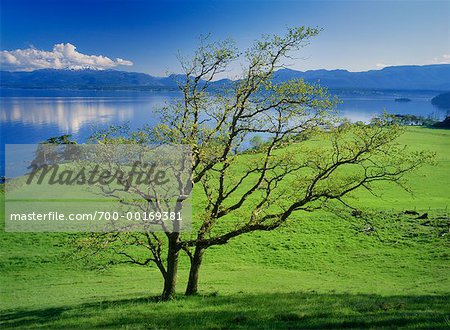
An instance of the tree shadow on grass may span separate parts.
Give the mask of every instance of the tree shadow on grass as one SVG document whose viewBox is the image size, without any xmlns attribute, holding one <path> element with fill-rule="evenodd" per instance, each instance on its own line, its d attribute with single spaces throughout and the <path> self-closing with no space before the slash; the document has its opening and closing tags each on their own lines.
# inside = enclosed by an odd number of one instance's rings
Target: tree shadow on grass
<svg viewBox="0 0 450 330">
<path fill-rule="evenodd" d="M 114 328 L 126 326 L 133 328 L 160 329 L 219 329 L 252 328 L 292 329 L 299 328 L 317 329 L 336 328 L 409 328 L 438 329 L 449 328 L 450 307 L 449 296 L 387 296 L 355 294 L 321 294 L 313 293 L 247 294 L 243 294 L 208 296 L 180 297 L 174 301 L 160 303 L 157 298 L 140 298 L 98 302 L 65 307 L 20 311 L 9 311 L 0 317 L 1 327 L 22 328 L 50 327 L 69 328 Z"/>
</svg>

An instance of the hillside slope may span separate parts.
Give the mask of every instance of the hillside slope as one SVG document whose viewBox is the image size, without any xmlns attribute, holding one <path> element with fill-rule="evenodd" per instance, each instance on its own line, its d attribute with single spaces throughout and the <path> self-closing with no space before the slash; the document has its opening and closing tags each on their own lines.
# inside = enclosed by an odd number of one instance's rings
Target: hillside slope
<svg viewBox="0 0 450 330">
<path fill-rule="evenodd" d="M 68 251 L 67 241 L 68 235 L 63 233 L 6 233 L 0 230 L 2 249 L 0 253 L 0 270 L 2 275 L 0 307 L 2 311 L 1 326 L 19 328 L 117 328 L 126 327 L 151 329 L 260 328 L 288 329 L 297 328 L 406 328 L 441 329 L 448 325 L 449 296 L 450 292 L 449 271 L 448 234 L 442 236 L 442 231 L 448 230 L 448 212 L 450 189 L 448 167 L 450 163 L 450 131 L 410 127 L 400 142 L 418 149 L 428 149 L 437 152 L 437 166 L 427 166 L 409 177 L 415 197 L 391 186 L 381 186 L 382 200 L 367 193 L 358 194 L 358 204 L 374 208 L 379 215 L 371 219 L 379 236 L 366 231 L 364 222 L 354 218 L 341 219 L 328 213 L 299 214 L 286 226 L 275 232 L 259 232 L 237 238 L 228 244 L 207 251 L 200 277 L 201 296 L 159 304 L 152 296 L 158 295 L 161 288 L 161 276 L 154 267 L 137 267 L 126 265 L 117 265 L 102 271 L 94 271 L 82 268 L 79 260 L 62 258 Z M 180 294 L 186 284 L 188 260 L 183 254 L 180 266 L 179 289 Z M 429 222 L 402 213 L 405 209 L 429 213 Z"/>
</svg>

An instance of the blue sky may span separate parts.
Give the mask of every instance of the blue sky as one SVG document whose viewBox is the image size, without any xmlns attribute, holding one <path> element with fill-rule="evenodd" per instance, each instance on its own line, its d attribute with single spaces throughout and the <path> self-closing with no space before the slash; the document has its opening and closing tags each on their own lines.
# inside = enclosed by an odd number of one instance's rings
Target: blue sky
<svg viewBox="0 0 450 330">
<path fill-rule="evenodd" d="M 291 62 L 293 68 L 302 70 L 323 68 L 356 71 L 380 68 L 387 65 L 450 63 L 450 1 L 274 1 L 239 0 L 219 1 L 141 1 L 135 0 L 45 1 L 1 0 L 1 31 L 2 69 L 13 69 L 17 59 L 27 62 L 27 56 L 41 57 L 41 51 L 51 52 L 55 44 L 70 44 L 76 46 L 76 52 L 72 46 L 63 45 L 54 50 L 57 54 L 72 54 L 75 59 L 79 58 L 113 68 L 159 75 L 180 71 L 177 62 L 177 51 L 188 55 L 194 50 L 199 35 L 209 33 L 216 39 L 232 37 L 240 47 L 247 47 L 252 41 L 263 33 L 281 33 L 289 26 L 309 25 L 323 27 L 323 32 L 297 56 L 302 58 Z M 105 57 L 81 57 L 86 55 L 101 55 Z M 28 50 L 14 53 L 16 49 Z M 53 57 L 54 53 L 44 55 Z"/>
</svg>

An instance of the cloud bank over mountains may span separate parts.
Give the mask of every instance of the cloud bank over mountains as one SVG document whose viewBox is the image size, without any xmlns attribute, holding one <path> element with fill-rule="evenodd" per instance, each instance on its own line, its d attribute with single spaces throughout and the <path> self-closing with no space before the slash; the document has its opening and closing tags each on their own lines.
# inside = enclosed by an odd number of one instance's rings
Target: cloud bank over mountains
<svg viewBox="0 0 450 330">
<path fill-rule="evenodd" d="M 32 47 L 24 49 L 18 49 L 10 51 L 4 50 L 0 52 L 0 65 L 2 70 L 15 71 L 32 71 L 38 69 L 62 69 L 66 68 L 73 69 L 87 69 L 85 68 L 100 70 L 109 69 L 118 66 L 132 66 L 133 62 L 119 58 L 114 59 L 101 55 L 89 55 L 78 52 L 73 44 L 67 43 L 54 44 L 52 51 L 40 50 Z"/>
</svg>

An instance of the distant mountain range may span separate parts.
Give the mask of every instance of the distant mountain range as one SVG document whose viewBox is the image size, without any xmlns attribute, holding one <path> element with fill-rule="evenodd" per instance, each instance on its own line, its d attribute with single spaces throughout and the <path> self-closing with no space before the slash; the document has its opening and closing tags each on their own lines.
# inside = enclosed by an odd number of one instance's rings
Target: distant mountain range
<svg viewBox="0 0 450 330">
<path fill-rule="evenodd" d="M 104 89 L 108 90 L 121 89 L 173 89 L 177 86 L 173 76 L 165 77 L 156 77 L 142 73 L 108 70 L 79 69 L 75 70 L 71 68 L 69 69 L 45 69 L 28 72 L 16 72 L 0 71 L 0 87 L 15 88 L 66 89 Z"/>
<path fill-rule="evenodd" d="M 346 70 L 319 70 L 299 71 L 288 69 L 280 69 L 274 75 L 274 82 L 279 82 L 300 78 L 312 83 L 318 83 L 331 89 L 410 90 L 426 90 L 445 91 L 450 90 L 450 64 L 442 64 L 438 65 L 412 66 L 393 66 L 378 70 L 373 70 L 361 72 L 350 72 Z M 174 75 L 167 77 L 156 77 L 142 73 L 108 70 L 95 70 L 88 68 L 69 68 L 63 70 L 49 69 L 37 70 L 30 72 L 16 72 L 0 71 L 0 87 L 7 88 L 72 89 L 116 90 L 121 89 L 151 90 L 172 90 L 177 88 L 176 81 L 182 75 Z M 211 85 L 217 87 L 233 84 L 229 79 L 223 79 Z"/>
<path fill-rule="evenodd" d="M 334 89 L 360 88 L 361 89 L 387 89 L 410 90 L 450 90 L 450 64 L 443 64 L 439 65 L 411 66 L 396 66 L 386 67 L 380 70 L 373 70 L 361 72 L 350 72 L 346 70 L 312 70 L 304 72 L 286 69 L 280 70 L 275 73 L 274 81 L 282 81 L 295 78 L 302 78 L 310 82 L 318 82 L 322 85 Z"/>
</svg>

